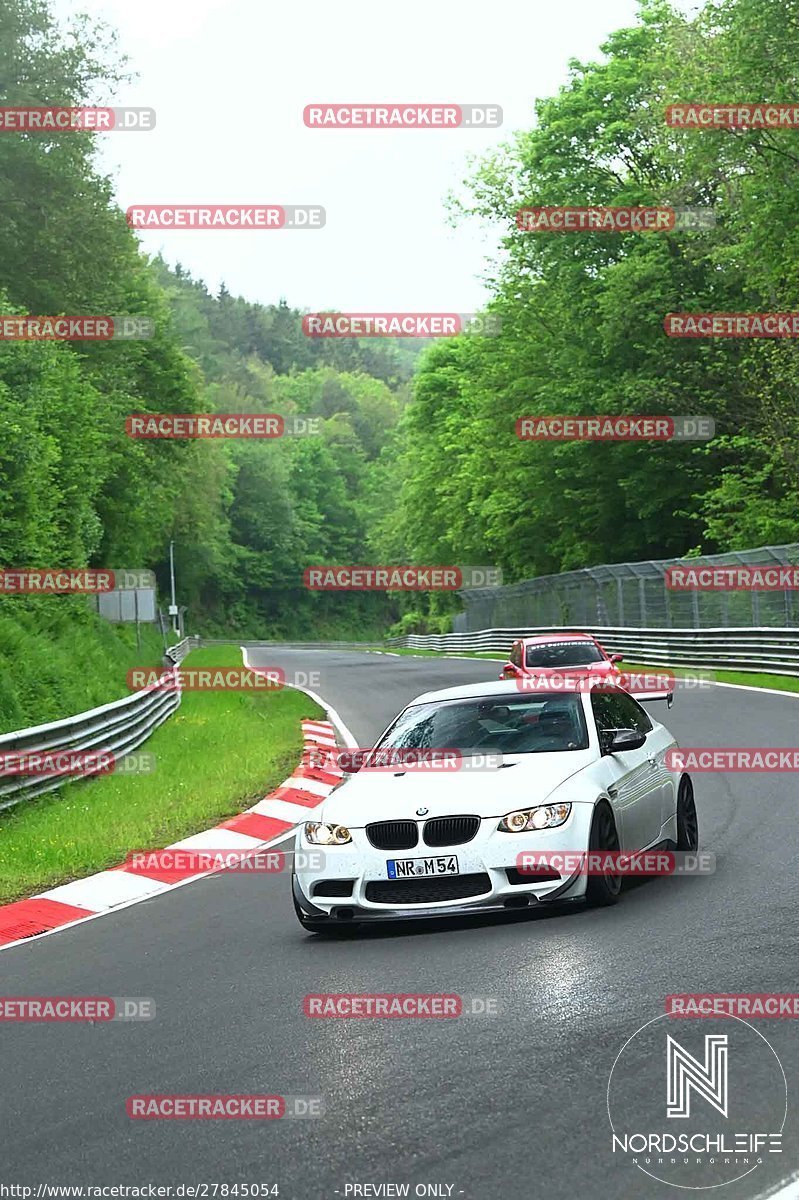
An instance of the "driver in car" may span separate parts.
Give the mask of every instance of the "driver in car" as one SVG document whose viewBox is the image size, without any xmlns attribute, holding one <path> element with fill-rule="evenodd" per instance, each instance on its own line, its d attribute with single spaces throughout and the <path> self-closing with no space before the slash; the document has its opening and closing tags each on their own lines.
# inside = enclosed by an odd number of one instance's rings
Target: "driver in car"
<svg viewBox="0 0 799 1200">
<path fill-rule="evenodd" d="M 579 740 L 575 724 L 575 715 L 570 705 L 557 700 L 547 702 L 541 711 L 536 728 L 540 739 L 536 740 L 535 750 L 543 752 L 573 749 L 578 746 Z"/>
</svg>

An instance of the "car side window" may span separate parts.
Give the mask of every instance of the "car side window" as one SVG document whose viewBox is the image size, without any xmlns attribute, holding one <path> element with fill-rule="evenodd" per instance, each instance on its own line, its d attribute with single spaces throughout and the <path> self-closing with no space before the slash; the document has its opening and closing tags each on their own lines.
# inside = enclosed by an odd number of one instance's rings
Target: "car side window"
<svg viewBox="0 0 799 1200">
<path fill-rule="evenodd" d="M 517 667 L 522 667 L 522 654 L 521 643 L 515 643 L 512 648 L 510 658 L 510 662 Z"/>
<path fill-rule="evenodd" d="M 592 709 L 597 728 L 600 732 L 620 727 L 617 722 L 617 714 L 613 704 L 615 696 L 603 691 L 593 691 L 591 697 Z"/>
<path fill-rule="evenodd" d="M 627 728 L 646 734 L 653 729 L 652 723 L 648 715 L 632 696 L 623 692 L 612 693 L 601 691 L 592 692 L 592 709 L 599 730 Z"/>
<path fill-rule="evenodd" d="M 621 693 L 615 697 L 624 715 L 623 727 L 634 729 L 641 733 L 648 734 L 653 728 L 652 722 L 647 713 L 637 701 L 630 694 Z"/>
</svg>

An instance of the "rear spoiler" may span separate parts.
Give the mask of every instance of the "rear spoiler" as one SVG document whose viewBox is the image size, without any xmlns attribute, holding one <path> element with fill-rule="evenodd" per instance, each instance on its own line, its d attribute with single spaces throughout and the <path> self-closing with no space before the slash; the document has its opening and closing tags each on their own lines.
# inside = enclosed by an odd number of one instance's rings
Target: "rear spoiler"
<svg viewBox="0 0 799 1200">
<path fill-rule="evenodd" d="M 640 703 L 646 703 L 652 701 L 657 701 L 666 700 L 667 707 L 671 708 L 674 700 L 674 694 L 673 690 L 637 691 L 629 690 L 629 694 Z"/>
</svg>

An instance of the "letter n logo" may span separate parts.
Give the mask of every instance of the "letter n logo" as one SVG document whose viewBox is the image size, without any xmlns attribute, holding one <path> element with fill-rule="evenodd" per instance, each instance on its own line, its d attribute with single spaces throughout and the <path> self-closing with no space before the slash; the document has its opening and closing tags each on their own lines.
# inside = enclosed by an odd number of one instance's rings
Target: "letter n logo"
<svg viewBox="0 0 799 1200">
<path fill-rule="evenodd" d="M 687 1118 L 690 1114 L 690 1094 L 691 1088 L 726 1118 L 728 1114 L 727 1109 L 728 1077 L 728 1035 L 705 1035 L 705 1060 L 703 1065 L 673 1038 L 667 1034 L 667 1117 L 672 1118 Z"/>
</svg>

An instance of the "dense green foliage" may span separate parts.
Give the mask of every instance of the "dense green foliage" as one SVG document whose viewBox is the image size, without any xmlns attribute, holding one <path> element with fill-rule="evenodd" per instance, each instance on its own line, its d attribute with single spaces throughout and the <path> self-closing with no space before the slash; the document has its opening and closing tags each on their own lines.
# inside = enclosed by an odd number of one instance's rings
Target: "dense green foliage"
<svg viewBox="0 0 799 1200">
<path fill-rule="evenodd" d="M 82 597 L 18 597 L 0 606 L 0 734 L 55 721 L 127 696 L 126 675 L 129 668 L 161 665 L 166 639 L 152 626 L 140 625 L 138 640 L 134 626 L 111 624 L 90 611 Z"/>
<path fill-rule="evenodd" d="M 203 370 L 198 383 L 202 411 L 295 414 L 319 419 L 319 435 L 264 441 L 201 442 L 198 478 L 191 482 L 175 515 L 176 563 L 184 595 L 206 629 L 280 634 L 376 635 L 393 612 L 384 597 L 309 593 L 301 586 L 303 568 L 314 563 L 357 562 L 369 559 L 368 533 L 379 501 L 373 482 L 376 462 L 408 399 L 409 381 L 418 348 L 390 343 L 307 339 L 301 329 L 301 314 L 284 304 L 261 306 L 231 297 L 223 287 L 216 298 L 179 266 L 172 272 L 161 260 L 154 264 L 170 303 L 177 337 Z"/>
<path fill-rule="evenodd" d="M 304 567 L 325 562 L 485 563 L 503 567 L 508 580 L 595 563 L 742 547 L 796 539 L 797 372 L 794 341 L 669 340 L 661 324 L 668 311 L 786 311 L 796 307 L 799 237 L 795 218 L 799 131 L 671 131 L 662 118 L 666 104 L 683 101 L 786 100 L 799 96 L 799 11 L 796 0 L 713 0 L 689 19 L 661 0 L 645 0 L 637 26 L 610 36 L 598 63 L 574 63 L 560 93 L 537 104 L 535 124 L 476 168 L 462 209 L 505 225 L 489 308 L 503 320 L 499 337 L 464 336 L 426 348 L 415 380 L 419 343 L 307 339 L 289 303 L 251 304 L 221 288 L 216 296 L 182 267 L 146 259 L 96 164 L 92 133 L 2 134 L 0 150 L 0 312 L 141 314 L 155 321 L 155 336 L 138 342 L 0 343 L 0 564 L 153 566 L 164 590 L 168 543 L 174 537 L 180 596 L 193 630 L 265 636 L 375 636 L 392 620 L 443 628 L 454 599 L 311 594 L 301 586 Z M 48 0 L 4 0 L 0 20 L 0 105 L 107 103 L 116 85 L 115 51 L 93 25 L 77 23 L 70 34 L 53 25 Z M 513 428 L 520 415 L 614 413 L 711 414 L 719 435 L 708 445 L 519 442 Z M 534 234 L 517 231 L 513 215 L 520 204 L 666 204 L 713 207 L 718 223 L 709 231 L 648 234 Z M 274 441 L 134 441 L 125 435 L 124 417 L 133 411 L 295 413 L 320 418 L 320 435 Z M 15 598 L 5 598 L 0 614 L 24 613 Z"/>
<path fill-rule="evenodd" d="M 600 63 L 572 63 L 568 82 L 557 96 L 538 103 L 535 125 L 478 167 L 460 207 L 506 226 L 491 308 L 503 321 L 501 336 L 438 344 L 427 353 L 400 431 L 399 460 L 385 464 L 401 493 L 400 516 L 377 539 L 385 551 L 398 544 L 418 559 L 492 562 L 512 580 L 604 562 L 680 555 L 698 547 L 709 552 L 796 540 L 799 535 L 797 508 L 797 346 L 792 340 L 677 340 L 664 335 L 663 317 L 673 311 L 771 312 L 797 310 L 799 132 L 790 129 L 679 131 L 665 125 L 664 106 L 677 102 L 794 101 L 799 91 L 799 6 L 792 0 L 713 0 L 691 21 L 660 0 L 644 3 L 639 24 L 610 36 Z M 524 415 L 605 413 L 710 414 L 716 421 L 717 437 L 707 445 L 522 442 L 515 435 L 515 419 Z M 717 227 L 703 232 L 546 234 L 518 231 L 513 217 L 519 205 L 709 205 L 716 213 Z"/>
<path fill-rule="evenodd" d="M 94 136 L 87 132 L 2 134 L 0 152 L 0 313 L 141 314 L 154 320 L 155 336 L 147 340 L 109 343 L 0 343 L 0 562 L 7 565 L 155 567 L 164 593 L 169 539 L 174 537 L 180 594 L 194 629 L 258 634 L 380 632 L 391 610 L 385 598 L 309 594 L 301 584 L 305 565 L 366 559 L 373 506 L 372 468 L 402 410 L 419 344 L 309 340 L 302 332 L 301 313 L 285 304 L 261 306 L 232 297 L 223 286 L 216 298 L 184 270 L 146 260 L 93 159 Z M 66 105 L 106 102 L 115 82 L 110 44 L 80 21 L 70 36 L 53 25 L 47 0 L 7 0 L 0 15 L 0 104 Z M 320 418 L 320 435 L 276 442 L 133 440 L 125 434 L 125 417 L 132 412 L 207 412 L 295 412 Z M 18 604 L 15 597 L 0 601 L 10 615 Z"/>
</svg>

